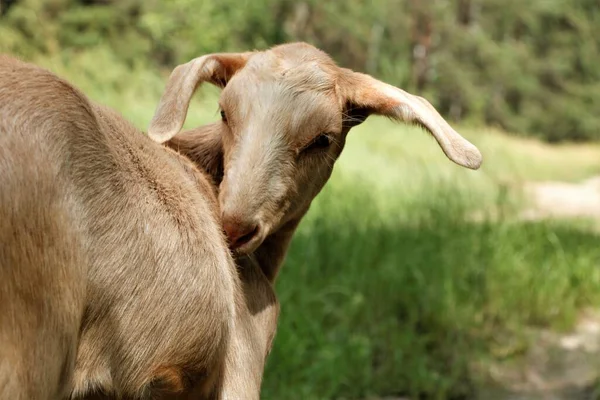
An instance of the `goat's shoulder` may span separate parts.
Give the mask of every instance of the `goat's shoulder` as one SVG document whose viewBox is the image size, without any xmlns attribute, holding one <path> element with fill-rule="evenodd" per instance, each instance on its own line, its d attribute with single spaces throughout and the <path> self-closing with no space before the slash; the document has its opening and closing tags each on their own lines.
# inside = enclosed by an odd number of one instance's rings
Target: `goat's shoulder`
<svg viewBox="0 0 600 400">
<path fill-rule="evenodd" d="M 207 203 L 209 210 L 215 210 L 217 206 L 216 195 L 216 186 L 208 175 L 197 168 L 191 160 L 166 146 L 156 143 L 114 109 L 97 103 L 91 103 L 107 146 L 110 150 L 117 168 L 125 182 L 125 186 L 131 189 L 131 195 L 136 196 L 142 193 L 151 193 L 150 197 L 158 197 L 169 212 L 186 214 L 193 213 L 194 208 L 192 203 L 199 201 Z"/>
</svg>

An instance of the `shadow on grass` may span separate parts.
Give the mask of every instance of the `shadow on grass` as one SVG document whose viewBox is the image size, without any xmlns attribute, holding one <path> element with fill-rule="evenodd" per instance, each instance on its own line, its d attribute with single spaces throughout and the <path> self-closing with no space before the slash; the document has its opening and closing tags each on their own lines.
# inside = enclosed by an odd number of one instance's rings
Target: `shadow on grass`
<svg viewBox="0 0 600 400">
<path fill-rule="evenodd" d="M 282 311 L 275 347 L 268 361 L 263 397 L 268 399 L 358 399 L 373 396 L 408 396 L 414 399 L 470 399 L 480 381 L 472 365 L 486 359 L 511 357 L 525 351 L 527 343 L 522 333 L 524 327 L 534 325 L 565 327 L 572 323 L 580 307 L 597 304 L 600 297 L 600 284 L 598 236 L 565 224 L 511 222 L 466 222 L 464 202 L 454 193 L 437 192 L 431 199 L 399 211 L 391 204 L 383 208 L 374 203 L 368 192 L 341 193 L 335 188 L 322 194 L 297 233 L 277 285 Z"/>
</svg>

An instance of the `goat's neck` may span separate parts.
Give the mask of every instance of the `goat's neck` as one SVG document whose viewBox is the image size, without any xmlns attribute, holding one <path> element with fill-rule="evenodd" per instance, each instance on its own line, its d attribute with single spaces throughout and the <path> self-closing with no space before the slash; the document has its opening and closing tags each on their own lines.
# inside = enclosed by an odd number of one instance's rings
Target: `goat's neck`
<svg viewBox="0 0 600 400">
<path fill-rule="evenodd" d="M 268 280 L 272 283 L 274 283 L 280 268 L 284 262 L 293 236 L 301 219 L 300 217 L 287 223 L 281 228 L 267 237 L 261 245 L 253 254 L 256 261 L 257 261 Z"/>
</svg>

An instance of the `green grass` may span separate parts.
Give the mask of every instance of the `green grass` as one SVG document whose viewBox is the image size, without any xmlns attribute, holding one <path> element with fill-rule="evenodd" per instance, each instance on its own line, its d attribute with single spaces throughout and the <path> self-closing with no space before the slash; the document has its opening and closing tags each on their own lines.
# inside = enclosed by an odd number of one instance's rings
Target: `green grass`
<svg viewBox="0 0 600 400">
<path fill-rule="evenodd" d="M 474 363 L 490 358 L 502 359 L 520 354 L 528 344 L 522 330 L 526 326 L 569 326 L 581 306 L 598 303 L 600 283 L 598 236 L 563 225 L 547 223 L 465 222 L 467 198 L 451 187 L 434 187 L 422 193 L 423 202 L 396 208 L 392 196 L 385 206 L 375 203 L 367 190 L 357 188 L 340 173 L 317 201 L 295 239 L 277 288 L 282 304 L 282 315 L 275 349 L 269 360 L 264 398 L 328 399 L 333 398 L 364 398 L 368 395 L 407 394 L 442 399 L 452 396 L 468 398 L 480 377 L 472 372 Z"/>
<path fill-rule="evenodd" d="M 276 286 L 283 309 L 274 349 L 269 359 L 264 384 L 264 399 L 358 399 L 370 396 L 403 395 L 429 399 L 470 398 L 485 375 L 479 367 L 489 361 L 518 357 L 527 347 L 526 327 L 549 326 L 558 329 L 570 327 L 582 307 L 600 304 L 600 248 L 597 236 L 570 222 L 520 222 L 514 218 L 514 207 L 519 201 L 518 185 L 520 181 L 550 179 L 575 181 L 600 172 L 600 146 L 566 145 L 553 147 L 533 141 L 508 137 L 495 131 L 466 128 L 460 131 L 481 148 L 485 160 L 481 171 L 464 170 L 448 161 L 432 139 L 418 129 L 403 127 L 376 117 L 355 129 L 327 187 L 316 200 L 298 232 Z M 127 69 L 111 58 L 109 52 L 98 49 L 92 53 L 74 54 L 42 62 L 78 85 L 91 97 L 114 107 L 143 129 L 149 122 L 166 78 L 141 67 Z M 188 127 L 218 118 L 214 89 L 201 89 L 209 95 L 191 105 Z M 475 210 L 485 216 L 476 222 L 470 216 Z M 485 218 L 500 209 L 500 218 Z"/>
</svg>

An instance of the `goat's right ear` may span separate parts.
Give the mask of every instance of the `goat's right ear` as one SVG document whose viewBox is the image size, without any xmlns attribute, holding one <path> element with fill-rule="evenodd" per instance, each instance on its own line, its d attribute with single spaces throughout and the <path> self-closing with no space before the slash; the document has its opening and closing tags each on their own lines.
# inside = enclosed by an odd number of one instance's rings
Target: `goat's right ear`
<svg viewBox="0 0 600 400">
<path fill-rule="evenodd" d="M 185 64 L 177 66 L 171 74 L 149 127 L 148 132 L 149 137 L 156 142 L 163 143 L 174 137 L 181 129 L 185 121 L 190 101 L 195 91 L 202 82 L 209 82 L 220 87 L 224 87 L 234 74 L 239 70 L 244 67 L 252 52 L 245 53 L 224 53 L 205 55 L 195 59 Z"/>
<path fill-rule="evenodd" d="M 345 100 L 349 107 L 358 114 L 349 123 L 355 125 L 362 122 L 371 114 L 383 115 L 393 119 L 418 125 L 430 132 L 448 158 L 459 165 L 472 169 L 478 169 L 482 162 L 482 156 L 479 150 L 451 127 L 448 123 L 428 101 L 421 97 L 413 95 L 393 86 L 387 84 L 368 75 L 351 71 L 347 69 L 342 69 L 341 82 L 340 88 L 345 96 Z"/>
</svg>

